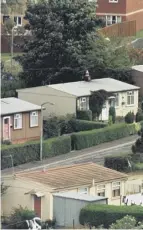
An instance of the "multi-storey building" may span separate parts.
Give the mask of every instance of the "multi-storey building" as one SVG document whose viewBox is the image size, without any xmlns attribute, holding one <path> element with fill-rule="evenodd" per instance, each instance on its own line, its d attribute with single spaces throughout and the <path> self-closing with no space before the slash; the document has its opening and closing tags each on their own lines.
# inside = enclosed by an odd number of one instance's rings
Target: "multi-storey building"
<svg viewBox="0 0 143 230">
<path fill-rule="evenodd" d="M 143 0 L 98 0 L 98 6 L 96 11 L 96 15 L 101 18 L 103 18 L 106 22 L 107 27 L 109 25 L 126 21 L 130 21 L 135 20 L 136 22 L 136 30 L 138 31 L 142 29 L 143 29 Z"/>
</svg>

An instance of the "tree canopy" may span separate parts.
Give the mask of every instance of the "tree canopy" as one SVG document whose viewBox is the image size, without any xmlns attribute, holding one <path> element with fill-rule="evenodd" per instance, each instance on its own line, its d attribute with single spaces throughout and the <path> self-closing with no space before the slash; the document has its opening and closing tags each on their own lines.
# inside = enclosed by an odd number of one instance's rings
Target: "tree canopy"
<svg viewBox="0 0 143 230">
<path fill-rule="evenodd" d="M 85 66 L 83 64 L 82 58 L 90 48 L 88 43 L 88 39 L 89 35 L 95 34 L 96 29 L 104 24 L 102 20 L 96 19 L 95 15 L 96 9 L 96 1 L 80 0 L 50 0 L 48 1 L 42 0 L 36 4 L 29 4 L 25 16 L 28 21 L 30 25 L 30 29 L 32 30 L 33 36 L 30 40 L 25 42 L 23 49 L 24 53 L 21 57 L 17 57 L 23 68 L 23 71 L 20 76 L 26 81 L 27 86 L 34 86 L 51 83 L 64 82 L 77 81 L 81 79 L 82 75 L 85 70 Z"/>
</svg>

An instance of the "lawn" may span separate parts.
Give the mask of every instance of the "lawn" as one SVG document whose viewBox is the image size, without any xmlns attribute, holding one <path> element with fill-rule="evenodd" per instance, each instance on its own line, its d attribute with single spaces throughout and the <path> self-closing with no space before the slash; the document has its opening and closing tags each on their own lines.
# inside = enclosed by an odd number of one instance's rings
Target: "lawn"
<svg viewBox="0 0 143 230">
<path fill-rule="evenodd" d="M 143 38 L 143 30 L 140 30 L 138 33 L 137 31 L 136 38 Z"/>
</svg>

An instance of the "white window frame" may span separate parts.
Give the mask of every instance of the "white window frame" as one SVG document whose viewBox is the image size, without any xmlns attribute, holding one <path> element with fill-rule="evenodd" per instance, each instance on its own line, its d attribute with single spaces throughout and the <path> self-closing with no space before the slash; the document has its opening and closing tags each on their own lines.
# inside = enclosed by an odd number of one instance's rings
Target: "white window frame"
<svg viewBox="0 0 143 230">
<path fill-rule="evenodd" d="M 38 111 L 34 111 L 30 112 L 30 127 L 37 127 L 38 125 Z M 36 116 L 37 120 L 37 123 L 33 124 L 34 122 L 32 120 L 33 116 L 35 118 Z"/>
<path fill-rule="evenodd" d="M 115 107 L 119 107 L 119 93 L 115 93 Z M 117 99 L 117 101 L 116 100 Z M 117 103 L 118 102 L 118 103 Z"/>
<path fill-rule="evenodd" d="M 18 114 L 14 114 L 14 130 L 21 129 L 22 129 L 22 113 L 16 113 Z M 20 121 L 19 127 L 18 125 L 16 128 L 16 120 L 19 119 Z"/>
<path fill-rule="evenodd" d="M 118 3 L 118 0 L 109 0 L 109 3 Z"/>
<path fill-rule="evenodd" d="M 113 198 L 118 197 L 121 195 L 121 182 L 119 181 L 115 181 L 117 182 L 112 182 L 112 196 Z M 113 191 L 115 190 L 120 190 L 120 195 L 118 196 L 113 196 Z"/>
<path fill-rule="evenodd" d="M 22 26 L 22 16 L 15 16 L 13 17 L 17 19 L 16 22 L 14 21 L 16 24 L 16 26 Z M 21 18 L 21 24 L 18 23 L 18 18 Z"/>
<path fill-rule="evenodd" d="M 135 103 L 135 92 L 133 91 L 128 91 L 127 94 L 127 106 L 133 106 Z M 128 103 L 128 96 L 130 99 L 129 98 L 130 103 Z M 133 103 L 131 103 L 132 99 L 133 96 Z"/>
<path fill-rule="evenodd" d="M 78 188 L 78 193 L 81 194 L 88 194 L 88 187 L 80 187 L 82 188 Z M 86 190 L 84 191 L 79 191 L 81 190 Z"/>
<path fill-rule="evenodd" d="M 119 15 L 106 15 L 105 18 L 106 22 L 106 26 L 109 26 L 115 24 L 123 22 L 122 21 L 122 17 Z M 112 17 L 115 17 L 115 23 L 113 23 L 113 21 Z M 120 18 L 120 21 L 118 21 L 118 18 Z M 108 18 L 109 18 L 109 19 L 108 20 Z M 109 24 L 109 22 L 110 22 L 110 23 Z"/>
<path fill-rule="evenodd" d="M 104 193 L 105 196 L 105 189 L 107 187 L 103 184 L 100 185 L 97 185 L 97 196 L 99 192 L 100 193 Z"/>
<path fill-rule="evenodd" d="M 79 101 L 80 105 L 79 106 L 80 111 L 82 111 L 87 110 L 85 109 L 87 104 L 87 100 L 86 97 L 81 97 Z"/>
</svg>

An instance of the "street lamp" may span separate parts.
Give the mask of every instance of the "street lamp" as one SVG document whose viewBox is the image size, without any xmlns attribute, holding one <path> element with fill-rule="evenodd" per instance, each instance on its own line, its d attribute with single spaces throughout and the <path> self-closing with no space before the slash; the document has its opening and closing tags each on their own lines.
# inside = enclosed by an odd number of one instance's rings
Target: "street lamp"
<svg viewBox="0 0 143 230">
<path fill-rule="evenodd" d="M 14 29 L 17 29 L 17 26 L 15 26 L 12 28 L 12 32 L 11 43 L 11 73 L 12 73 L 13 59 L 13 50 L 14 36 Z"/>
<path fill-rule="evenodd" d="M 42 103 L 41 106 L 41 128 L 40 141 L 40 161 L 42 161 L 43 155 L 43 110 L 46 109 L 42 107 L 46 104 L 54 105 L 55 104 L 48 102 L 44 102 L 46 103 Z"/>
<path fill-rule="evenodd" d="M 13 171 L 13 176 L 15 174 L 14 170 L 13 157 L 11 154 L 7 156 L 3 156 L 3 158 L 11 158 L 12 169 Z"/>
</svg>

